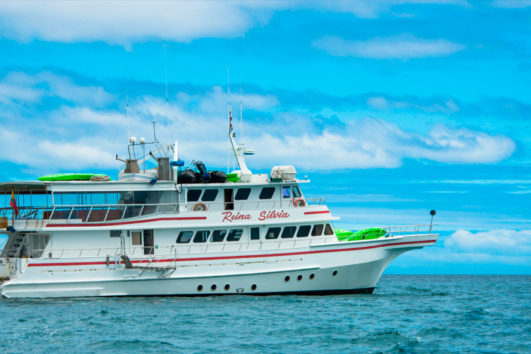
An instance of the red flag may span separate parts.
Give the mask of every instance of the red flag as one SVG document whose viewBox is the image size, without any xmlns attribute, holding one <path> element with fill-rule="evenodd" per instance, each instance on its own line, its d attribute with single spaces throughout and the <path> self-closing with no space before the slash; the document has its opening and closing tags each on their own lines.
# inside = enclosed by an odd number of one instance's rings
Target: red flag
<svg viewBox="0 0 531 354">
<path fill-rule="evenodd" d="M 10 203 L 11 208 L 13 208 L 15 213 L 15 217 L 18 217 L 19 213 L 19 211 L 18 207 L 16 203 L 15 194 L 14 196 L 14 191 L 12 188 L 12 191 Z"/>
</svg>

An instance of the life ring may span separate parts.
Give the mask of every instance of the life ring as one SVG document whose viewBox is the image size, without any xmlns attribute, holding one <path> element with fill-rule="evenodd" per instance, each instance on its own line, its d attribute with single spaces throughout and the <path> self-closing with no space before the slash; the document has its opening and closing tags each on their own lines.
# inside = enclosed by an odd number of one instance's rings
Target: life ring
<svg viewBox="0 0 531 354">
<path fill-rule="evenodd" d="M 293 201 L 293 205 L 296 207 L 306 207 L 307 205 L 306 200 L 304 198 L 300 197 L 298 198 L 294 198 Z"/>
<path fill-rule="evenodd" d="M 205 211 L 207 210 L 207 206 L 203 203 L 201 202 L 199 202 L 195 204 L 193 208 L 194 211 Z"/>
</svg>

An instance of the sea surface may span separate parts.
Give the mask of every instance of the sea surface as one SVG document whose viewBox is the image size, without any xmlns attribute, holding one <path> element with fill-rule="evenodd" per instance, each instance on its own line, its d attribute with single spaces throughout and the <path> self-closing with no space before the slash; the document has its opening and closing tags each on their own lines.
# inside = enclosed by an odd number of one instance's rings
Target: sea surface
<svg viewBox="0 0 531 354">
<path fill-rule="evenodd" d="M 502 352 L 531 353 L 531 276 L 384 275 L 373 295 L 297 296 L 144 297 L 26 300 L 0 299 L 0 352 L 192 352 L 196 353 L 241 351 L 263 353 L 372 352 Z"/>
</svg>

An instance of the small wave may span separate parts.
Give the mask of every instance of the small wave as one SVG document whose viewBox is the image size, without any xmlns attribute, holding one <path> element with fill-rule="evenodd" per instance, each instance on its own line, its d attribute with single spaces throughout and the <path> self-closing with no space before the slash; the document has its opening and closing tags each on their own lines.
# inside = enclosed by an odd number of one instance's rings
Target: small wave
<svg viewBox="0 0 531 354">
<path fill-rule="evenodd" d="M 127 351 L 131 350 L 140 351 L 157 351 L 176 350 L 178 347 L 173 344 L 169 342 L 164 341 L 142 340 L 136 339 L 134 340 L 105 340 L 96 342 L 91 344 L 90 347 L 91 350 L 101 351 L 110 350 L 122 350 Z"/>
</svg>

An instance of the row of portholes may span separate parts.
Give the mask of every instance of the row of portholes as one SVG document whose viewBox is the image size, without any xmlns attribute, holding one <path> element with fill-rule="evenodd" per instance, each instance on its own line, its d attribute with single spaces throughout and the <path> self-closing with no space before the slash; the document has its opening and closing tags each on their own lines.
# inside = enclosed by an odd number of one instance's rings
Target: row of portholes
<svg viewBox="0 0 531 354">
<path fill-rule="evenodd" d="M 213 291 L 216 291 L 217 287 L 217 285 L 216 284 L 212 284 L 210 288 L 212 292 Z M 225 291 L 229 291 L 230 290 L 230 286 L 229 284 L 225 284 L 224 289 Z M 256 284 L 252 284 L 251 289 L 253 291 L 257 289 L 257 285 Z M 198 285 L 197 289 L 199 292 L 203 290 L 203 285 Z"/>
<path fill-rule="evenodd" d="M 285 282 L 289 282 L 291 280 L 290 276 L 287 276 L 284 278 Z M 309 279 L 312 280 L 315 278 L 315 274 L 311 273 L 313 274 L 310 274 Z M 303 277 L 302 275 L 298 275 L 297 278 L 298 281 L 300 281 L 304 278 Z M 337 276 L 338 272 L 339 271 L 335 270 L 334 271 L 332 274 L 333 276 Z"/>
</svg>

